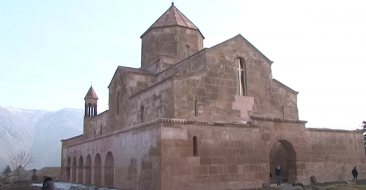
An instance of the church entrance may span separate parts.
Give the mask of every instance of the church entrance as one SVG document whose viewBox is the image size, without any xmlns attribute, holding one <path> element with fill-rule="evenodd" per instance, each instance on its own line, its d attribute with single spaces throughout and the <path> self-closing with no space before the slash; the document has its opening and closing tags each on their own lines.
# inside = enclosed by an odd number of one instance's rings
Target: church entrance
<svg viewBox="0 0 366 190">
<path fill-rule="evenodd" d="M 293 146 L 289 141 L 285 140 L 279 140 L 272 146 L 269 157 L 270 157 L 270 171 L 271 175 L 270 180 L 271 184 L 275 184 L 277 183 L 275 169 L 277 165 L 280 165 L 282 171 L 281 178 L 281 184 L 284 183 L 293 183 L 297 180 L 296 159 L 296 154 L 295 150 Z"/>
</svg>

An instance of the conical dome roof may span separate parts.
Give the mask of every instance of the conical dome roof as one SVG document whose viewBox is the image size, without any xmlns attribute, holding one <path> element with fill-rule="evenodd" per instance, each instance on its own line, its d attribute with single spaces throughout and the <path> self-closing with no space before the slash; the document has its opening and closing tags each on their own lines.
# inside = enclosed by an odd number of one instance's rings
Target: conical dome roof
<svg viewBox="0 0 366 190">
<path fill-rule="evenodd" d="M 171 6 L 156 22 L 155 20 L 154 24 L 149 27 L 141 36 L 141 37 L 147 33 L 147 32 L 153 28 L 157 28 L 171 26 L 181 26 L 183 27 L 192 29 L 200 31 L 199 30 L 183 13 L 181 13 L 174 5 L 174 3 L 173 2 Z M 201 33 L 202 37 L 204 36 Z"/>
<path fill-rule="evenodd" d="M 84 99 L 94 99 L 98 100 L 98 97 L 95 92 L 92 86 L 91 86 L 86 95 Z"/>
</svg>

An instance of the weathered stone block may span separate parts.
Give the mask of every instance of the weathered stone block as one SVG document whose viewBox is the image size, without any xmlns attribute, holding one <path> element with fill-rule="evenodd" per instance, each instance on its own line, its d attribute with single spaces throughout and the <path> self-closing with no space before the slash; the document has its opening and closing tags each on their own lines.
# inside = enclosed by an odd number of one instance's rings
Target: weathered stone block
<svg viewBox="0 0 366 190">
<path fill-rule="evenodd" d="M 208 174 L 208 166 L 199 166 L 198 169 L 198 174 Z"/>
<path fill-rule="evenodd" d="M 209 174 L 217 174 L 218 173 L 217 168 L 217 166 L 209 166 Z"/>
<path fill-rule="evenodd" d="M 312 175 L 314 176 L 311 176 L 311 182 L 314 184 L 318 184 L 318 182 L 316 176 Z"/>
<path fill-rule="evenodd" d="M 211 157 L 200 157 L 200 161 L 201 165 L 212 165 L 212 161 Z"/>
<path fill-rule="evenodd" d="M 359 179 L 361 180 L 357 180 L 356 183 L 358 185 L 366 185 L 366 179 Z"/>
<path fill-rule="evenodd" d="M 292 186 L 294 187 L 289 187 L 281 188 L 281 190 L 302 190 L 304 189 L 300 186 Z"/>
</svg>

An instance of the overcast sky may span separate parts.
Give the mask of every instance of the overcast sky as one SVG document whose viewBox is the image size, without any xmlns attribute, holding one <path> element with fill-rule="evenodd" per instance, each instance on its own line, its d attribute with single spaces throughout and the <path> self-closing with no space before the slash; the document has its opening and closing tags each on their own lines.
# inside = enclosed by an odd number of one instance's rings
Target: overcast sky
<svg viewBox="0 0 366 190">
<path fill-rule="evenodd" d="M 306 127 L 348 129 L 356 129 L 366 117 L 365 62 L 366 48 L 366 0 L 329 1 L 313 0 L 299 1 L 259 0 L 175 0 L 175 6 L 198 27 L 205 37 L 204 46 L 211 47 L 240 33 L 272 61 L 272 76 L 298 92 L 298 106 L 300 119 L 309 121 Z M 99 98 L 98 107 L 100 112 L 108 109 L 108 85 L 118 65 L 140 67 L 141 43 L 140 35 L 170 7 L 171 0 L 147 1 L 122 1 L 62 0 L 45 1 L 13 0 L 0 2 L 0 106 L 10 106 L 31 109 L 56 110 L 64 108 L 83 108 L 85 95 L 92 81 L 93 86 Z"/>
</svg>

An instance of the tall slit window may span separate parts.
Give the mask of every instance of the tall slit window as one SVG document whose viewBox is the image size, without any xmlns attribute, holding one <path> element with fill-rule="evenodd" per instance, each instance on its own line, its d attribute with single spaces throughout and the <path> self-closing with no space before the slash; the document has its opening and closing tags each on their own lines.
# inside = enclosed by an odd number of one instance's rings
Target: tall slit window
<svg viewBox="0 0 366 190">
<path fill-rule="evenodd" d="M 198 156 L 197 143 L 197 138 L 195 135 L 193 138 L 193 156 Z"/>
<path fill-rule="evenodd" d="M 246 67 L 245 62 L 243 58 L 238 58 L 236 61 L 237 79 L 237 95 L 239 95 L 243 96 L 247 95 L 246 88 Z"/>
<path fill-rule="evenodd" d="M 119 104 L 120 94 L 118 90 L 117 95 L 117 117 L 119 114 Z"/>
<path fill-rule="evenodd" d="M 197 105 L 198 101 L 196 100 L 195 99 L 194 108 L 194 112 L 196 114 L 194 114 L 196 118 L 198 115 L 198 109 Z"/>
<path fill-rule="evenodd" d="M 145 106 L 141 105 L 141 122 L 145 121 L 144 120 L 144 107 Z"/>
<path fill-rule="evenodd" d="M 88 105 L 88 116 L 91 117 L 92 117 L 91 111 L 92 113 L 92 107 L 90 102 Z"/>
<path fill-rule="evenodd" d="M 190 55 L 190 50 L 189 46 L 186 46 L 185 54 L 185 58 L 188 58 Z"/>
</svg>

